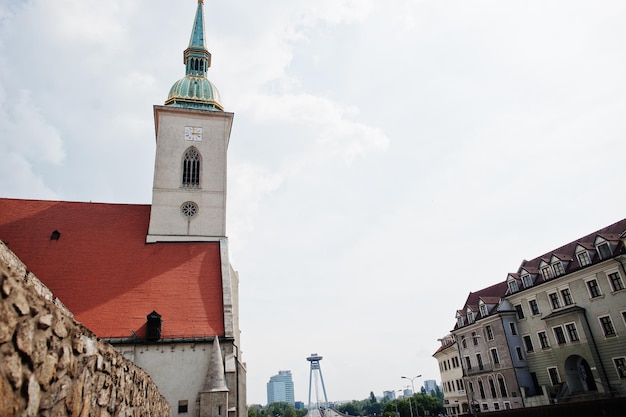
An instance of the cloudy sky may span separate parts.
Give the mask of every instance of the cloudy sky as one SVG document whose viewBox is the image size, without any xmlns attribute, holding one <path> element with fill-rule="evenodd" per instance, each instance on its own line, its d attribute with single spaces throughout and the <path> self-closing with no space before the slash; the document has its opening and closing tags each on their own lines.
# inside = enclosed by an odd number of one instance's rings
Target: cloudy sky
<svg viewBox="0 0 626 417">
<path fill-rule="evenodd" d="M 625 217 L 624 173 L 626 149 L 626 3 L 622 1 L 318 0 L 205 0 L 208 47 L 214 57 L 209 79 L 219 87 L 226 110 L 236 113 L 229 151 L 228 231 L 233 265 L 240 273 L 243 352 L 248 365 L 248 402 L 266 403 L 266 382 L 281 369 L 293 371 L 297 400 L 308 402 L 309 354 L 319 352 L 329 400 L 358 399 L 407 386 L 401 375 L 439 380 L 438 366 L 432 356 L 469 293 L 501 281 L 522 262 Z M 0 197 L 132 203 L 150 203 L 155 143 L 152 105 L 163 103 L 171 85 L 185 74 L 181 56 L 188 43 L 196 4 L 195 0 L 0 0 Z"/>
</svg>

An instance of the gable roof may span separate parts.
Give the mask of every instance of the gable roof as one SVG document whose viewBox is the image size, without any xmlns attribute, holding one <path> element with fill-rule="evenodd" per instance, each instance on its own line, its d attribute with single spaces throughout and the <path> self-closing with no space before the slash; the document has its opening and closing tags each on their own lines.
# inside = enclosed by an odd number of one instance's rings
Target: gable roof
<svg viewBox="0 0 626 417">
<path fill-rule="evenodd" d="M 553 256 L 568 263 L 565 267 L 565 274 L 573 272 L 582 268 L 579 263 L 574 261 L 577 247 L 583 247 L 590 251 L 590 258 L 591 264 L 604 261 L 597 256 L 595 248 L 595 243 L 598 237 L 614 243 L 612 250 L 613 257 L 620 254 L 626 253 L 626 248 L 620 238 L 626 231 L 626 218 L 619 221 L 562 246 L 539 256 L 529 261 L 523 260 L 518 270 L 519 273 L 523 269 L 532 274 L 537 274 L 542 261 L 549 265 Z"/>
<path fill-rule="evenodd" d="M 26 265 L 72 312 L 76 318 L 101 338 L 129 338 L 134 333 L 142 339 L 145 335 L 146 316 L 154 310 L 163 317 L 161 338 L 199 338 L 225 334 L 224 318 L 220 242 L 145 243 L 150 215 L 150 205 L 138 205 L 7 199 L 0 198 L 0 238 Z M 58 241 L 51 237 L 54 231 L 58 232 Z"/>
</svg>

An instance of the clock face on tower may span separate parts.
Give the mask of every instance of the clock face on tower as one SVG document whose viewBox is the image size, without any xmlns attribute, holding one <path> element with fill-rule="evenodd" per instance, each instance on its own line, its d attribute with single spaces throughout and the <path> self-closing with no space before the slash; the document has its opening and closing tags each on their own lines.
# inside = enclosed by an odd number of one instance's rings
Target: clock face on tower
<svg viewBox="0 0 626 417">
<path fill-rule="evenodd" d="M 184 130 L 184 138 L 185 140 L 194 141 L 201 141 L 202 139 L 202 128 L 200 127 L 196 127 L 186 126 Z"/>
</svg>

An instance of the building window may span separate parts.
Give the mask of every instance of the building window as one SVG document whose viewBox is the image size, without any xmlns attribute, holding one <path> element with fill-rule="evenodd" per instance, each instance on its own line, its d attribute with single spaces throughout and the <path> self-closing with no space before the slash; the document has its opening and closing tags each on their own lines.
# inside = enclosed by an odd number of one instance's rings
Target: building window
<svg viewBox="0 0 626 417">
<path fill-rule="evenodd" d="M 488 314 L 488 310 L 486 305 L 485 304 L 481 304 L 479 307 L 480 311 L 482 317 L 486 317 Z"/>
<path fill-rule="evenodd" d="M 504 408 L 507 410 L 511 409 L 511 405 L 510 402 L 506 401 L 508 402 L 504 402 Z"/>
<path fill-rule="evenodd" d="M 596 248 L 601 260 L 609 259 L 612 255 L 609 243 L 607 242 L 603 242 L 605 243 L 598 244 Z"/>
<path fill-rule="evenodd" d="M 496 410 L 496 411 L 500 409 L 500 407 L 499 403 L 495 402 L 497 403 L 494 403 L 494 410 Z"/>
<path fill-rule="evenodd" d="M 565 306 L 573 304 L 573 300 L 569 289 L 568 288 L 564 288 L 566 289 L 561 290 L 561 295 L 563 299 L 563 302 Z"/>
<path fill-rule="evenodd" d="M 558 385 L 560 382 L 559 374 L 558 373 L 558 369 L 555 367 L 550 367 L 552 368 L 548 368 L 548 371 L 551 383 L 554 387 L 554 385 Z"/>
<path fill-rule="evenodd" d="M 532 340 L 530 335 L 527 335 L 523 337 L 525 344 L 527 353 L 528 352 L 533 352 L 534 350 L 533 343 L 532 345 Z"/>
<path fill-rule="evenodd" d="M 490 348 L 492 359 L 494 364 L 499 364 L 499 357 L 496 348 L 492 348 L 491 350 Z"/>
<path fill-rule="evenodd" d="M 515 309 L 517 314 L 517 318 L 519 319 L 523 319 L 525 318 L 523 310 L 521 304 L 517 304 L 519 305 L 515 305 Z"/>
<path fill-rule="evenodd" d="M 605 337 L 611 337 L 616 336 L 616 333 L 611 320 L 610 316 L 602 316 L 604 317 L 599 317 L 599 320 Z"/>
<path fill-rule="evenodd" d="M 517 335 L 517 331 L 516 326 L 514 322 L 510 322 L 509 325 L 511 332 L 512 335 Z"/>
<path fill-rule="evenodd" d="M 508 397 L 508 393 L 504 379 L 502 375 L 499 375 L 498 378 L 499 387 L 501 394 L 502 397 Z"/>
<path fill-rule="evenodd" d="M 491 394 L 492 398 L 497 398 L 497 394 L 494 381 L 491 377 L 488 380 Z"/>
<path fill-rule="evenodd" d="M 542 349 L 546 349 L 549 348 L 549 345 L 547 336 L 546 332 L 542 331 L 540 332 L 538 332 L 538 337 L 540 341 L 540 344 Z"/>
<path fill-rule="evenodd" d="M 469 356 L 466 356 L 465 358 L 466 362 L 466 366 L 468 370 L 471 370 L 472 368 L 471 364 L 471 360 Z"/>
<path fill-rule="evenodd" d="M 560 308 L 560 301 L 557 293 L 550 293 L 549 296 L 550 301 L 552 308 L 552 309 L 556 309 Z"/>
<path fill-rule="evenodd" d="M 544 280 L 547 280 L 553 278 L 553 273 L 552 269 L 548 266 L 545 267 L 540 270 L 544 278 Z"/>
<path fill-rule="evenodd" d="M 564 269 L 562 262 L 558 261 L 551 265 L 554 271 L 554 275 L 558 277 L 559 276 L 564 275 L 565 272 Z"/>
<path fill-rule="evenodd" d="M 589 293 L 591 298 L 600 297 L 601 293 L 597 280 L 593 279 L 586 282 L 587 285 Z"/>
<path fill-rule="evenodd" d="M 516 351 L 518 360 L 522 361 L 524 360 L 523 351 L 522 353 L 522 348 L 520 346 L 516 346 Z"/>
<path fill-rule="evenodd" d="M 200 163 L 201 165 L 200 155 L 196 148 L 192 147 L 185 152 L 183 160 L 182 186 L 188 188 L 198 188 L 200 179 Z"/>
<path fill-rule="evenodd" d="M 189 412 L 188 411 L 188 400 L 179 400 L 178 403 L 178 413 L 180 414 Z"/>
<path fill-rule="evenodd" d="M 477 353 L 476 356 L 477 361 L 479 370 L 484 370 L 484 366 L 482 361 L 482 357 L 480 353 Z"/>
<path fill-rule="evenodd" d="M 508 282 L 509 291 L 512 293 L 515 293 L 519 291 L 519 290 L 517 282 L 518 281 L 512 280 Z"/>
<path fill-rule="evenodd" d="M 473 341 L 474 346 L 477 346 L 479 344 L 478 341 L 478 337 L 476 333 L 477 332 L 472 332 L 471 334 Z"/>
<path fill-rule="evenodd" d="M 616 272 L 608 274 L 609 281 L 613 292 L 618 291 L 624 289 L 624 285 L 620 275 L 618 272 Z"/>
<path fill-rule="evenodd" d="M 468 311 L 467 313 L 468 323 L 473 323 L 475 321 L 475 317 L 473 312 L 472 311 Z"/>
<path fill-rule="evenodd" d="M 578 341 L 579 341 L 579 338 L 576 327 L 574 323 L 570 323 L 565 325 L 569 338 L 571 342 Z"/>
<path fill-rule="evenodd" d="M 485 399 L 485 393 L 483 384 L 481 379 L 479 379 L 478 382 L 480 395 L 481 399 Z"/>
<path fill-rule="evenodd" d="M 555 339 L 559 345 L 565 344 L 566 340 L 564 332 L 562 326 L 558 326 L 553 328 Z"/>
<path fill-rule="evenodd" d="M 464 349 L 467 348 L 467 343 L 466 339 L 464 335 L 462 335 L 461 338 L 461 342 L 462 346 Z"/>
<path fill-rule="evenodd" d="M 462 316 L 458 316 L 457 319 L 457 326 L 460 327 L 458 328 L 463 327 L 463 318 Z"/>
<path fill-rule="evenodd" d="M 577 253 L 576 255 L 580 266 L 583 267 L 592 263 L 591 262 L 588 252 L 585 250 L 582 251 Z"/>
<path fill-rule="evenodd" d="M 621 357 L 619 358 L 615 358 L 613 359 L 615 367 L 616 370 L 619 378 L 621 379 L 626 378 L 626 357 Z"/>
<path fill-rule="evenodd" d="M 528 288 L 532 286 L 533 285 L 532 278 L 529 274 L 526 274 L 521 277 L 524 288 Z"/>
<path fill-rule="evenodd" d="M 488 341 L 489 340 L 493 340 L 494 337 L 492 327 L 489 325 L 485 327 L 485 329 Z"/>
<path fill-rule="evenodd" d="M 537 303 L 536 300 L 530 300 L 529 302 L 529 306 L 532 313 L 532 315 L 539 315 L 540 313 L 540 311 Z"/>
<path fill-rule="evenodd" d="M 482 403 L 482 407 L 483 411 L 487 411 L 489 410 L 488 405 L 487 403 Z"/>
</svg>

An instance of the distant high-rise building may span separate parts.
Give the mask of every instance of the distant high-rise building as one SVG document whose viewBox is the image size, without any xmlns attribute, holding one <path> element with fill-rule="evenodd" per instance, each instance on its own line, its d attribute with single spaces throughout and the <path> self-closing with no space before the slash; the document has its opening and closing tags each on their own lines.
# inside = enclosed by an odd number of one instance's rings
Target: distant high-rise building
<svg viewBox="0 0 626 417">
<path fill-rule="evenodd" d="M 384 398 L 388 400 L 395 400 L 396 396 L 395 395 L 395 391 L 384 391 L 383 394 Z"/>
<path fill-rule="evenodd" d="M 287 370 L 285 371 L 281 371 L 276 375 L 272 376 L 267 384 L 267 401 L 268 405 L 277 402 L 286 402 L 294 406 L 294 388 L 291 371 Z"/>
<path fill-rule="evenodd" d="M 425 380 L 424 383 L 424 388 L 426 392 L 426 394 L 430 395 L 432 392 L 436 392 L 437 386 L 438 386 L 435 380 Z"/>
</svg>

